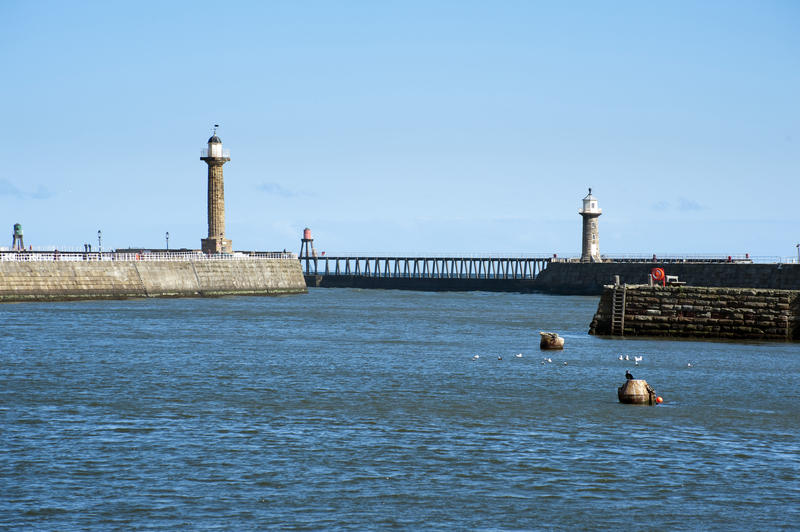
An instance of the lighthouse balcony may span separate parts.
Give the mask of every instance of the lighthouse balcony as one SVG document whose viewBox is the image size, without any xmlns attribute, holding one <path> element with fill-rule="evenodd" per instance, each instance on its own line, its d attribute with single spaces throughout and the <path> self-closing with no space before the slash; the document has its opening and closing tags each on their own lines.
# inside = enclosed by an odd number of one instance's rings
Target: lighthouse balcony
<svg viewBox="0 0 800 532">
<path fill-rule="evenodd" d="M 590 208 L 586 209 L 579 209 L 579 214 L 602 214 L 602 209 L 600 208 Z"/>
<path fill-rule="evenodd" d="M 230 159 L 230 150 L 226 149 L 213 149 L 209 150 L 208 148 L 201 149 L 201 158 L 217 157 L 222 158 L 226 158 Z"/>
</svg>

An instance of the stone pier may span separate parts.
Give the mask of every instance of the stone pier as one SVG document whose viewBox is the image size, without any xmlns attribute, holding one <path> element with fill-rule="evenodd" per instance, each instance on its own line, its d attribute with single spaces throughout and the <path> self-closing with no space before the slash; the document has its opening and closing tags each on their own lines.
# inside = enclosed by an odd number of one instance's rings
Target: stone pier
<svg viewBox="0 0 800 532">
<path fill-rule="evenodd" d="M 800 340 L 800 291 L 739 288 L 716 288 L 708 287 L 629 285 L 625 287 L 624 306 L 615 309 L 613 304 L 615 285 L 606 285 L 589 331 L 593 335 L 620 335 L 618 331 L 613 331 L 614 314 L 622 312 L 622 336 L 636 336 L 729 339 L 747 339 L 785 341 Z"/>
</svg>

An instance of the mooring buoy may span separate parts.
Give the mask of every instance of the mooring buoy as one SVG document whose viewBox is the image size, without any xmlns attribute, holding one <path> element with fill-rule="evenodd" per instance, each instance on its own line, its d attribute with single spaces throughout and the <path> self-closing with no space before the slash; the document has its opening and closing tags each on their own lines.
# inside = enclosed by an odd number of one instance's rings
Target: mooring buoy
<svg viewBox="0 0 800 532">
<path fill-rule="evenodd" d="M 643 379 L 627 379 L 625 383 L 618 388 L 618 398 L 621 403 L 628 404 L 640 404 L 653 405 L 657 403 L 657 397 L 653 388 Z"/>
</svg>

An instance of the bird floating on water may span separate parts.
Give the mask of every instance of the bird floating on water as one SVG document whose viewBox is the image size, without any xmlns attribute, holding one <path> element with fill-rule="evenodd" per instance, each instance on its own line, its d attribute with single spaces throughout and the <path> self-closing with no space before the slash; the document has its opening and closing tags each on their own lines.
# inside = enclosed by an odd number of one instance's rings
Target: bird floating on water
<svg viewBox="0 0 800 532">
<path fill-rule="evenodd" d="M 621 353 L 618 357 L 618 360 L 622 361 L 623 359 L 624 361 L 624 358 L 622 354 Z"/>
<path fill-rule="evenodd" d="M 498 356 L 497 358 L 498 360 L 502 360 L 503 358 L 502 356 Z"/>
<path fill-rule="evenodd" d="M 643 357 L 644 356 L 634 356 L 634 360 L 635 362 L 639 362 L 642 361 Z"/>
<path fill-rule="evenodd" d="M 629 357 L 629 355 L 625 355 L 625 359 L 626 361 L 630 360 Z"/>
<path fill-rule="evenodd" d="M 472 360 L 476 360 L 480 358 L 480 356 L 476 354 L 476 356 L 475 354 L 472 358 Z"/>
<path fill-rule="evenodd" d="M 521 358 L 523 357 L 522 353 L 519 353 L 514 356 L 517 358 Z"/>
<path fill-rule="evenodd" d="M 692 367 L 693 367 L 692 363 L 687 363 L 687 367 L 691 368 Z"/>
</svg>

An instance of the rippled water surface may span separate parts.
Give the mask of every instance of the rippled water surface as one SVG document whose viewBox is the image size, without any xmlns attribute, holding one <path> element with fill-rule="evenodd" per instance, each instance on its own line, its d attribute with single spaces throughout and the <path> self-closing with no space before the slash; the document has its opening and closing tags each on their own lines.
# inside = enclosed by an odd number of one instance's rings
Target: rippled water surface
<svg viewBox="0 0 800 532">
<path fill-rule="evenodd" d="M 800 345 L 597 339 L 586 333 L 598 299 L 528 294 L 438 293 L 314 288 L 308 295 L 276 298 L 175 299 L 2 305 L 0 315 L 0 527 L 16 529 L 406 529 L 538 529 L 545 528 L 758 529 L 798 528 L 800 517 Z M 626 369 L 653 385 L 666 402 L 657 408 L 620 405 L 615 395 Z M 566 350 L 547 354 L 553 363 L 542 363 L 538 331 L 554 329 L 566 337 Z M 632 356 L 644 356 L 637 368 Z"/>
</svg>

